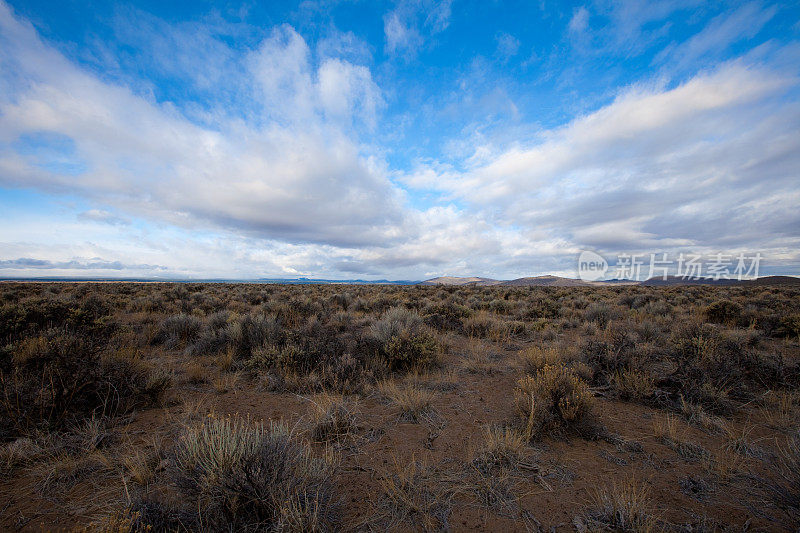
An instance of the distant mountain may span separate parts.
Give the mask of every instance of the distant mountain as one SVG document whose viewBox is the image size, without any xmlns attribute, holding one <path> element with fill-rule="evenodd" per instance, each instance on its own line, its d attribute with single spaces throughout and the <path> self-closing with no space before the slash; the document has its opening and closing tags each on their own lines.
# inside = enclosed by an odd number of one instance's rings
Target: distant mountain
<svg viewBox="0 0 800 533">
<path fill-rule="evenodd" d="M 200 279 L 170 278 L 140 278 L 122 277 L 118 278 L 110 277 L 63 277 L 54 276 L 50 277 L 0 277 L 0 282 L 130 282 L 145 283 L 149 282 L 172 283 L 220 283 L 243 284 L 369 284 L 396 285 L 417 285 L 420 281 L 404 280 L 371 280 L 351 279 L 345 280 L 302 278 L 269 278 L 247 279 L 205 278 Z"/>
<path fill-rule="evenodd" d="M 244 282 L 286 284 L 378 284 L 401 285 L 414 285 L 419 283 L 418 281 L 402 280 L 385 280 L 387 279 L 373 280 L 349 279 L 345 280 L 323 279 L 306 278 L 302 277 L 300 278 L 263 278 L 253 281 L 246 281 Z"/>
<path fill-rule="evenodd" d="M 608 286 L 633 285 L 654 286 L 708 285 L 717 286 L 769 286 L 792 285 L 800 286 L 800 277 L 776 275 L 763 277 L 753 280 L 740 281 L 733 279 L 690 278 L 670 276 L 665 280 L 661 278 L 652 278 L 643 282 L 621 279 L 594 281 L 588 281 L 549 275 L 526 277 L 510 280 L 498 280 L 489 278 L 444 276 L 423 281 L 399 280 L 372 280 L 350 279 L 346 280 L 299 278 L 265 278 L 245 280 L 241 279 L 199 279 L 107 277 L 30 277 L 24 278 L 0 277 L 0 282 L 153 282 L 180 283 L 245 283 L 280 284 L 366 284 L 413 285 L 486 286 L 514 286 L 518 287 L 531 286 L 555 287 Z"/>
<path fill-rule="evenodd" d="M 589 281 L 550 275 L 526 277 L 511 280 L 498 280 L 489 278 L 444 276 L 435 278 L 420 282 L 421 285 L 480 286 L 502 286 L 523 287 L 527 286 L 556 287 L 620 286 L 625 285 L 662 286 L 708 285 L 715 286 L 760 286 L 783 285 L 800 285 L 800 277 L 784 276 L 767 276 L 752 280 L 741 281 L 733 279 L 692 278 L 688 277 L 669 276 L 666 280 L 661 278 L 652 278 L 642 282 L 633 280 L 617 279 L 594 281 Z"/>
<path fill-rule="evenodd" d="M 684 285 L 704 285 L 727 286 L 736 285 L 742 283 L 734 279 L 723 279 L 715 280 L 712 278 L 704 278 L 677 276 L 667 276 L 666 280 L 662 277 L 652 278 L 642 282 L 641 285 L 646 286 L 661 286 Z"/>
<path fill-rule="evenodd" d="M 589 286 L 593 284 L 586 281 L 549 275 L 543 275 L 545 276 L 525 277 L 507 281 L 505 281 L 498 283 L 504 286 L 539 286 L 562 287 Z"/>
<path fill-rule="evenodd" d="M 419 283 L 422 285 L 449 285 L 458 286 L 471 285 L 482 286 L 497 285 L 502 283 L 500 281 L 488 278 L 474 277 L 465 277 L 444 276 L 440 277 L 434 278 Z"/>
<path fill-rule="evenodd" d="M 725 286 L 763 286 L 786 285 L 800 285 L 800 278 L 791 276 L 768 276 L 762 277 L 752 280 L 723 279 L 715 280 L 711 278 L 689 278 L 685 277 L 669 276 L 666 280 L 659 278 L 652 278 L 641 283 L 644 286 L 662 286 L 685 285 L 702 285 Z"/>
<path fill-rule="evenodd" d="M 800 285 L 800 277 L 776 275 L 774 276 L 767 276 L 743 282 L 741 284 L 760 286 L 783 285 Z"/>
</svg>

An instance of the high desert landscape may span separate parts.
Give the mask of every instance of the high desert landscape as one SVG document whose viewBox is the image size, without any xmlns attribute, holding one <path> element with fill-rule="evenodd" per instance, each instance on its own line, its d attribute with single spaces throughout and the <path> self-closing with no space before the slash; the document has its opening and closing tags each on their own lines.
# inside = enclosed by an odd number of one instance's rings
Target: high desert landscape
<svg viewBox="0 0 800 533">
<path fill-rule="evenodd" d="M 316 533 L 423 532 L 641 533 L 800 532 L 800 0 L 0 0 L 0 532 L 135 533 Z"/>
<path fill-rule="evenodd" d="M 592 287 L 411 285 L 320 285 L 153 283 L 0 283 L 0 438 L 0 502 L 0 529 L 35 531 L 412 531 L 693 531 L 796 530 L 800 525 L 800 394 L 800 285 L 784 282 L 742 286 Z"/>
</svg>

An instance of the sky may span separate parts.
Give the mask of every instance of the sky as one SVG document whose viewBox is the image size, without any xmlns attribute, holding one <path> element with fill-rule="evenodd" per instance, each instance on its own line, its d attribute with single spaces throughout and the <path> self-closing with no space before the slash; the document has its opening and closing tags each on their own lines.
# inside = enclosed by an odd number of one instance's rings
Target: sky
<svg viewBox="0 0 800 533">
<path fill-rule="evenodd" d="M 640 254 L 761 255 L 761 274 L 800 274 L 800 3 L 671 0 L 578 2 L 462 0 L 307 0 L 302 2 L 0 1 L 0 278 L 65 276 L 197 279 L 228 278 L 424 279 L 442 275 L 512 278 L 545 274 L 576 276 L 578 254 L 587 249 L 608 258 Z"/>
</svg>

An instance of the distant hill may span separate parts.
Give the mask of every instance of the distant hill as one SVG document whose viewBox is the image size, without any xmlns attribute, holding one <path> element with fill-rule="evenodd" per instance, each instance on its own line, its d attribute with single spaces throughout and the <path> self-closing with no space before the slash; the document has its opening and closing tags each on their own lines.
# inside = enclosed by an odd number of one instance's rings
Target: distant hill
<svg viewBox="0 0 800 533">
<path fill-rule="evenodd" d="M 709 278 L 690 278 L 673 276 L 669 276 L 666 280 L 659 278 L 652 278 L 641 283 L 644 286 L 661 286 L 684 285 L 702 285 L 725 286 L 764 286 L 787 285 L 800 285 L 800 278 L 791 276 L 766 276 L 751 280 L 722 279 L 716 280 Z"/>
<path fill-rule="evenodd" d="M 456 286 L 473 285 L 485 286 L 501 284 L 502 282 L 490 278 L 442 276 L 442 277 L 433 278 L 419 283 L 422 285 L 452 285 Z"/>
<path fill-rule="evenodd" d="M 504 286 L 540 286 L 563 287 L 586 286 L 591 286 L 592 284 L 588 282 L 580 280 L 549 275 L 543 275 L 545 276 L 525 277 L 498 283 Z"/>
<path fill-rule="evenodd" d="M 677 276 L 669 276 L 665 279 L 661 277 L 649 279 L 640 283 L 644 286 L 661 286 L 684 285 L 703 285 L 726 286 L 736 285 L 742 283 L 734 279 L 723 279 L 715 280 L 711 278 L 681 277 Z"/>
<path fill-rule="evenodd" d="M 750 285 L 761 286 L 784 285 L 800 285 L 800 278 L 791 276 L 774 275 L 776 276 L 767 276 L 743 282 L 741 284 Z"/>
</svg>

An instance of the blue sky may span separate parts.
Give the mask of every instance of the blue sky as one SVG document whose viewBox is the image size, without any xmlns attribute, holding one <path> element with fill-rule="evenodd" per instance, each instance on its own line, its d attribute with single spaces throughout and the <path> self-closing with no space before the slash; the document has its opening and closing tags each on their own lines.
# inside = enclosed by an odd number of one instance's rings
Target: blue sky
<svg viewBox="0 0 800 533">
<path fill-rule="evenodd" d="M 590 249 L 611 258 L 624 253 L 763 254 L 762 273 L 800 274 L 800 88 L 800 5 L 796 3 L 667 1 L 646 2 L 338 1 L 272 2 L 50 2 L 26 0 L 0 4 L 0 276 L 91 276 L 205 278 L 295 277 L 420 279 L 440 275 L 477 275 L 504 278 L 550 273 L 574 276 L 578 253 Z"/>
</svg>

